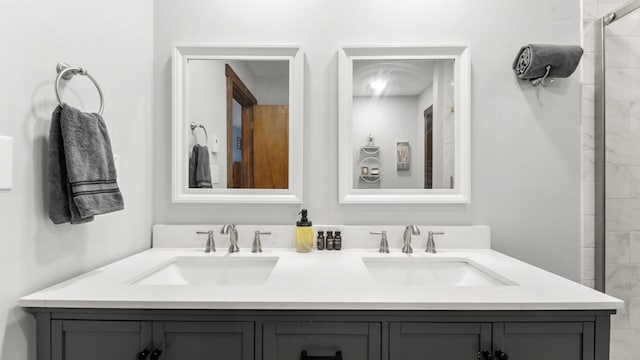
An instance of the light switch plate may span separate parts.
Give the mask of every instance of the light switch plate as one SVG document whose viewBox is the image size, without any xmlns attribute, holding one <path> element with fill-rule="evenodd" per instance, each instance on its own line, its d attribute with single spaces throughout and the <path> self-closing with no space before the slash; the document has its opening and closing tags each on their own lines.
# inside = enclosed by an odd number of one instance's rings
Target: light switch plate
<svg viewBox="0 0 640 360">
<path fill-rule="evenodd" d="M 0 136 L 0 190 L 9 190 L 12 188 L 13 168 L 13 137 Z"/>
<path fill-rule="evenodd" d="M 218 134 L 212 134 L 211 139 L 211 150 L 213 153 L 217 153 L 219 150 L 219 139 Z"/>
</svg>

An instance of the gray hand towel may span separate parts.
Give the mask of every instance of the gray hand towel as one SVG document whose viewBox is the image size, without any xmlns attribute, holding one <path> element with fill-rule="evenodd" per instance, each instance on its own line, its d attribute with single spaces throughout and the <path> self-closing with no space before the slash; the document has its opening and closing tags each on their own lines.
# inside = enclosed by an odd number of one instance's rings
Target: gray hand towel
<svg viewBox="0 0 640 360">
<path fill-rule="evenodd" d="M 546 68 L 549 64 L 551 67 L 548 78 L 565 78 L 571 76 L 575 71 L 580 61 L 583 54 L 583 50 L 580 46 L 566 45 L 530 44 L 521 48 L 517 55 L 512 67 L 518 78 L 529 80 L 538 79 L 544 77 L 546 73 Z"/>
<path fill-rule="evenodd" d="M 189 161 L 189 188 L 212 188 L 211 177 L 211 172 L 209 160 L 209 151 L 207 146 L 197 144 L 193 146 L 191 155 Z"/>
<path fill-rule="evenodd" d="M 194 145 L 192 149 L 191 154 L 189 158 L 189 171 L 188 176 L 189 184 L 189 188 L 197 188 L 196 173 L 197 160 L 198 154 L 198 150 L 197 145 Z"/>
<path fill-rule="evenodd" d="M 52 116 L 49 143 L 49 168 L 48 175 L 49 197 L 49 215 L 54 224 L 66 223 L 77 224 L 92 221 L 94 216 L 124 209 L 123 197 L 118 187 L 110 140 L 104 120 L 99 114 L 84 113 L 66 104 L 56 108 Z"/>
</svg>

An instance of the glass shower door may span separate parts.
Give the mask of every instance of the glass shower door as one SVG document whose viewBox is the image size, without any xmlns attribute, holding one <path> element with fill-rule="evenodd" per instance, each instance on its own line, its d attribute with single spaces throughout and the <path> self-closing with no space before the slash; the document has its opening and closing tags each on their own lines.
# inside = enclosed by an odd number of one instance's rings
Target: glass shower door
<svg viewBox="0 0 640 360">
<path fill-rule="evenodd" d="M 596 69 L 596 113 L 595 132 L 596 164 L 596 287 L 611 295 L 624 300 L 626 307 L 612 317 L 611 332 L 611 360 L 640 358 L 640 9 L 640 1 L 636 0 L 625 5 L 602 19 L 598 60 L 602 63 Z"/>
</svg>

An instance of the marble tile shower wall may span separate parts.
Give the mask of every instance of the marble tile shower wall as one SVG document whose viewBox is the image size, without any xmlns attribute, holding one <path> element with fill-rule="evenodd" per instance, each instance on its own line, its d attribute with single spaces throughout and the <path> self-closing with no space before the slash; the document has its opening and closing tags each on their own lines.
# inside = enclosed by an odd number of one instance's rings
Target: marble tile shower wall
<svg viewBox="0 0 640 360">
<path fill-rule="evenodd" d="M 606 127 L 607 156 L 606 173 L 606 239 L 605 280 L 606 292 L 625 301 L 626 307 L 618 312 L 612 319 L 611 348 L 611 360 L 636 359 L 640 351 L 640 87 L 636 84 L 640 83 L 640 16 L 633 14 L 607 27 L 605 32 L 606 42 L 606 76 L 607 80 Z M 626 1 L 614 0 L 584 0 L 584 38 L 585 56 L 583 68 L 583 205 L 584 222 L 583 229 L 583 283 L 593 285 L 593 212 L 594 154 L 593 150 L 594 108 L 594 74 L 595 20 L 622 5 Z"/>
</svg>

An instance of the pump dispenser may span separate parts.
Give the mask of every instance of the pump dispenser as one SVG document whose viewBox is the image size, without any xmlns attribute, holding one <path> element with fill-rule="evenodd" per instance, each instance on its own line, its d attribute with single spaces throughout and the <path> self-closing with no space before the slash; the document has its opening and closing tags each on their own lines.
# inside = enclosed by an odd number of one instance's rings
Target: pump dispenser
<svg viewBox="0 0 640 360">
<path fill-rule="evenodd" d="M 302 218 L 296 222 L 296 228 L 295 241 L 296 251 L 304 253 L 309 252 L 313 249 L 314 241 L 314 234 L 312 226 L 312 222 L 308 220 L 307 213 L 308 215 L 307 209 L 302 209 L 300 213 Z"/>
</svg>

